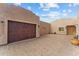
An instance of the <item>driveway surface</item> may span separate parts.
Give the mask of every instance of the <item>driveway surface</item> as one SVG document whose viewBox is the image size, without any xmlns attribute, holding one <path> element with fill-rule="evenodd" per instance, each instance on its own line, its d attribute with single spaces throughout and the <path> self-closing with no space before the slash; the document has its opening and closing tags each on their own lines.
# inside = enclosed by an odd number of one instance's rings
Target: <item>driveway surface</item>
<svg viewBox="0 0 79 59">
<path fill-rule="evenodd" d="M 3 46 L 0 46 L 0 55 L 5 56 L 3 55 L 10 56 L 75 56 L 79 55 L 79 46 L 75 46 L 70 43 L 70 40 L 74 37 L 70 35 L 59 35 L 49 34 L 47 35 L 42 36 L 39 38 L 35 38 L 27 40 L 25 40 L 13 43 Z"/>
</svg>

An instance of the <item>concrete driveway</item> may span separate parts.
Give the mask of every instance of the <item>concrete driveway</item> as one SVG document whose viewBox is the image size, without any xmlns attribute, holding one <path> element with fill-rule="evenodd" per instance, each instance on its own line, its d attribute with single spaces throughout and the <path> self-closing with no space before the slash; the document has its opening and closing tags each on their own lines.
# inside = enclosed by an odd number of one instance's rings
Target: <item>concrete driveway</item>
<svg viewBox="0 0 79 59">
<path fill-rule="evenodd" d="M 70 35 L 59 35 L 47 34 L 49 35 L 42 36 L 39 38 L 37 38 L 26 40 L 21 41 L 9 44 L 4 46 L 0 46 L 0 55 L 6 55 L 21 56 L 70 56 L 71 54 L 71 56 L 75 55 L 79 55 L 79 46 L 75 46 L 70 43 L 70 40 L 74 37 Z"/>
</svg>

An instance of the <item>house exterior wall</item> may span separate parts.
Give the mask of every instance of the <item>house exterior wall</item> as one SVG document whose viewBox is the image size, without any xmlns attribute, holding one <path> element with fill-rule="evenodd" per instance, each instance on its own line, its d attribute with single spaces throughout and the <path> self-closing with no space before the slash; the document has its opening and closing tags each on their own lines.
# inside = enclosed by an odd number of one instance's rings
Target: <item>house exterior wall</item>
<svg viewBox="0 0 79 59">
<path fill-rule="evenodd" d="M 47 34 L 51 33 L 50 32 L 50 24 L 45 22 L 40 21 L 40 27 L 39 25 L 40 29 L 40 34 L 41 36 Z"/>
<path fill-rule="evenodd" d="M 7 40 L 9 40 L 7 38 L 8 34 L 7 36 L 8 32 L 7 34 L 8 28 L 8 20 L 16 21 L 21 22 L 29 23 L 34 24 L 36 24 L 36 37 L 39 37 L 40 35 L 39 31 L 39 27 L 38 27 L 40 23 L 39 17 L 35 15 L 35 14 L 30 11 L 23 9 L 23 8 L 12 5 L 0 4 L 0 45 L 7 44 Z M 3 23 L 2 24 L 2 22 L 3 22 Z"/>
<path fill-rule="evenodd" d="M 0 45 L 6 44 L 7 43 L 7 37 L 6 37 L 6 34 L 7 34 L 6 31 L 8 30 L 6 29 L 7 28 L 7 21 L 2 18 L 0 18 Z M 4 21 L 3 20 L 4 20 Z M 3 22 L 2 21 L 3 21 Z"/>
<path fill-rule="evenodd" d="M 61 19 L 56 21 L 55 21 L 51 23 L 51 33 L 57 32 L 55 33 L 60 34 L 67 34 L 66 26 L 71 25 L 75 25 L 76 27 L 77 21 L 76 19 L 67 19 L 63 20 L 65 19 Z M 63 27 L 64 29 L 64 31 L 59 31 L 59 27 Z"/>
<path fill-rule="evenodd" d="M 78 33 L 76 33 L 78 36 L 79 39 L 79 11 L 76 19 L 76 32 Z"/>
</svg>

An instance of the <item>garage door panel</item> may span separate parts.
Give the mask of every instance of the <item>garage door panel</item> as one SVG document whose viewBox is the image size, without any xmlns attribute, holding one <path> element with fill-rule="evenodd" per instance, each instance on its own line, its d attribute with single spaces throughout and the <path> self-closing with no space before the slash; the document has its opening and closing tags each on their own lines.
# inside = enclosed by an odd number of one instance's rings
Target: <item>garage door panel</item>
<svg viewBox="0 0 79 59">
<path fill-rule="evenodd" d="M 34 24 L 24 23 L 12 21 L 8 21 L 8 43 L 9 43 L 22 40 L 30 38 L 32 38 L 36 37 L 36 25 Z"/>
<path fill-rule="evenodd" d="M 75 35 L 76 33 L 76 27 L 74 26 L 67 26 L 67 34 L 70 35 Z"/>
</svg>

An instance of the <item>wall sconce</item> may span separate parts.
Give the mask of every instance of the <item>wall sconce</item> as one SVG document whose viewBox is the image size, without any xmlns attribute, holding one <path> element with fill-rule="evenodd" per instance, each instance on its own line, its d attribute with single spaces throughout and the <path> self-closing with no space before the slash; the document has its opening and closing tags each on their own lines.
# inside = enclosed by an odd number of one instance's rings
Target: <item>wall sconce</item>
<svg viewBox="0 0 79 59">
<path fill-rule="evenodd" d="M 40 27 L 40 25 L 37 26 Z"/>
<path fill-rule="evenodd" d="M 77 26 L 79 25 L 77 24 L 76 24 Z"/>
<path fill-rule="evenodd" d="M 4 21 L 1 21 L 1 23 L 4 23 Z"/>
</svg>

